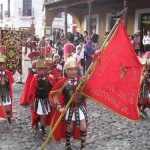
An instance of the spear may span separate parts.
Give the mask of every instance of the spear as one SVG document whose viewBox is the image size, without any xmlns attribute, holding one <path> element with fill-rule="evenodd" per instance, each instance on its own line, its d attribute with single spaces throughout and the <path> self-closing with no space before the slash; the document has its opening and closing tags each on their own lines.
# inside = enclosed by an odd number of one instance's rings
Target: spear
<svg viewBox="0 0 150 150">
<path fill-rule="evenodd" d="M 8 129 L 11 130 L 10 124 L 7 117 L 3 104 L 1 95 L 0 98 L 0 103 L 5 117 L 7 126 Z"/>
<path fill-rule="evenodd" d="M 80 90 L 83 86 L 85 82 L 85 81 L 88 77 L 92 70 L 94 66 L 97 62 L 98 60 L 98 56 L 92 63 L 89 67 L 84 76 L 83 79 L 80 80 L 80 82 L 75 90 L 74 94 L 71 97 L 66 106 L 64 110 L 67 110 L 71 103 L 77 93 L 79 93 Z M 41 150 L 44 150 L 46 146 L 49 142 L 49 141 L 53 134 L 56 129 L 57 128 L 65 113 L 65 112 L 66 111 L 62 112 L 55 124 L 53 128 L 51 130 L 48 136 L 43 144 L 42 143 Z M 102 52 L 105 48 L 105 47 L 108 43 L 117 27 L 119 22 L 121 18 L 121 16 L 116 22 L 109 34 L 102 45 L 99 51 L 100 52 Z"/>
</svg>

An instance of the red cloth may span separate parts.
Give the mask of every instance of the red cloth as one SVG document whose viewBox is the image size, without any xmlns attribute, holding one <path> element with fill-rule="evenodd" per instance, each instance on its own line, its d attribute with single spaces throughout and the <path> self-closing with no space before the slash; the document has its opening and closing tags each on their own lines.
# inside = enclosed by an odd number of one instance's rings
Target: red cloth
<svg viewBox="0 0 150 150">
<path fill-rule="evenodd" d="M 34 76 L 34 74 L 33 74 L 29 71 L 28 70 L 28 75 L 26 81 L 22 92 L 21 95 L 19 102 L 19 104 L 24 106 L 25 105 L 29 103 L 29 97 L 28 97 L 30 85 L 32 80 Z"/>
<path fill-rule="evenodd" d="M 94 100 L 100 104 L 101 104 L 110 110 L 118 114 L 123 117 L 133 121 L 138 121 L 139 119 L 139 113 L 137 105 L 138 103 L 138 97 L 140 86 L 141 74 L 142 70 L 142 66 L 138 60 L 137 57 L 129 40 L 127 34 L 123 25 L 121 21 L 117 27 L 111 39 L 105 49 L 101 54 L 99 59 L 92 72 L 84 88 L 82 89 L 82 93 L 87 96 Z"/>
<path fill-rule="evenodd" d="M 38 85 L 36 84 L 38 83 L 37 80 L 38 75 L 35 75 L 32 80 L 30 87 L 29 93 L 28 97 L 30 98 L 31 97 L 33 98 L 31 99 L 30 104 L 34 104 L 36 90 Z M 37 118 L 38 119 L 40 116 L 35 113 L 34 112 L 34 107 L 30 107 L 31 109 L 31 114 L 32 126 L 32 128 L 35 122 Z M 48 113 L 50 114 L 46 115 L 46 125 L 50 125 L 52 114 L 53 113 Z M 45 77 L 48 79 L 52 86 L 53 87 L 54 87 L 56 83 L 55 82 L 51 77 L 46 75 Z"/>
<path fill-rule="evenodd" d="M 54 78 L 56 81 L 57 82 L 63 79 L 62 78 L 62 77 L 59 71 L 55 68 L 52 68 L 50 69 L 54 77 Z"/>
<path fill-rule="evenodd" d="M 61 141 L 62 138 L 65 138 L 66 126 L 66 121 L 64 120 L 65 121 L 60 121 L 60 122 L 53 134 L 53 138 L 58 142 Z M 57 83 L 55 87 L 52 90 L 50 95 L 51 99 L 51 101 L 53 101 L 53 96 L 57 93 L 54 92 L 61 89 L 61 88 L 65 83 L 66 81 L 67 83 L 68 78 L 65 78 L 63 79 Z M 51 125 L 51 128 L 53 128 L 56 122 L 61 114 L 59 111 L 60 110 L 56 110 L 53 117 Z M 74 125 L 73 132 L 72 134 L 74 138 L 75 139 L 80 140 L 80 132 L 78 128 L 77 129 L 75 123 Z M 62 93 L 58 95 L 58 99 L 62 107 L 64 106 L 64 97 Z M 53 102 L 51 102 L 53 103 L 55 102 Z"/>
<path fill-rule="evenodd" d="M 12 108 L 12 84 L 14 83 L 14 79 L 11 72 L 6 69 L 4 70 L 9 81 L 9 87 L 8 88 L 10 96 L 11 102 L 10 109 L 10 113 L 11 119 L 13 117 Z M 0 116 L 1 118 L 5 118 L 2 107 L 0 105 Z"/>
</svg>

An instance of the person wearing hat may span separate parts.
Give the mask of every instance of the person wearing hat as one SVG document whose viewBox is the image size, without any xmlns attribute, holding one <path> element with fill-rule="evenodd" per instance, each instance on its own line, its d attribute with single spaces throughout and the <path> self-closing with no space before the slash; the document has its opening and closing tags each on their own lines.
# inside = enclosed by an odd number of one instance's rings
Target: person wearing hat
<svg viewBox="0 0 150 150">
<path fill-rule="evenodd" d="M 34 125 L 37 130 L 39 128 L 38 124 L 40 121 L 40 124 L 43 136 L 45 136 L 46 132 L 45 131 L 45 127 L 46 125 L 50 125 L 51 113 L 52 112 L 49 98 L 49 94 L 51 90 L 55 85 L 55 83 L 54 79 L 47 75 L 47 64 L 45 60 L 40 58 L 39 58 L 36 64 L 36 67 L 37 73 L 33 78 L 30 86 L 29 93 L 29 102 L 31 109 L 32 127 L 33 127 Z"/>
<path fill-rule="evenodd" d="M 11 72 L 6 69 L 5 66 L 5 56 L 1 54 L 0 55 L 0 95 L 2 102 L 2 107 L 0 103 L 0 116 L 1 118 L 5 118 L 5 117 L 3 110 L 4 107 L 4 111 L 6 112 L 6 115 L 8 119 L 9 123 L 11 123 L 12 111 L 12 84 L 14 83 L 14 79 Z"/>
<path fill-rule="evenodd" d="M 141 63 L 143 66 L 143 73 L 141 77 L 141 85 L 139 95 L 139 102 L 138 104 L 140 112 L 142 118 L 146 118 L 147 116 L 147 114 L 145 110 L 146 108 L 150 108 L 150 68 L 149 70 L 150 66 L 150 57 L 149 59 L 143 58 L 142 62 Z"/>
<path fill-rule="evenodd" d="M 70 105 L 68 109 L 66 111 L 64 108 L 67 104 L 74 92 L 79 83 L 80 78 L 77 75 L 77 64 L 75 59 L 71 57 L 67 59 L 64 66 L 64 70 L 66 74 L 66 77 L 57 84 L 51 92 L 51 99 L 54 101 L 56 109 L 57 109 L 56 113 L 54 116 L 53 120 L 58 120 L 56 119 L 59 115 L 59 112 L 64 113 L 66 113 L 65 114 L 62 121 L 59 125 L 57 129 L 55 131 L 53 135 L 56 141 L 60 141 L 62 138 L 66 138 L 66 150 L 70 150 L 71 148 L 70 138 L 73 136 L 74 140 L 75 139 L 81 140 L 81 150 L 85 150 L 85 144 L 87 133 L 87 121 L 86 104 L 85 97 L 83 96 L 79 93 L 74 96 L 73 100 Z M 52 128 L 55 123 L 53 121 Z"/>
<path fill-rule="evenodd" d="M 64 58 L 64 63 L 67 59 L 67 58 L 71 56 L 74 49 L 74 45 L 73 44 L 69 42 L 70 43 L 66 43 L 63 48 Z"/>
<path fill-rule="evenodd" d="M 58 54 L 54 54 L 53 59 L 54 63 L 54 67 L 59 71 L 62 76 L 63 74 L 63 70 L 64 62 L 62 62 L 60 56 Z"/>
<path fill-rule="evenodd" d="M 84 52 L 85 61 L 86 71 L 92 62 L 93 56 L 96 50 L 95 46 L 92 44 L 92 42 L 91 38 L 88 38 L 87 40 L 87 44 L 85 44 L 84 49 L 85 49 Z"/>
<path fill-rule="evenodd" d="M 22 92 L 21 95 L 19 102 L 19 104 L 23 106 L 28 104 L 28 99 L 29 101 L 28 95 L 31 82 L 36 73 L 36 66 L 37 60 L 33 60 L 32 63 L 32 68 L 30 68 L 28 69 L 28 73 L 26 81 Z"/>
<path fill-rule="evenodd" d="M 54 67 L 54 62 L 52 58 L 50 57 L 48 57 L 45 59 L 47 64 L 47 70 L 48 68 L 47 73 L 49 76 L 50 76 L 57 82 L 62 79 L 61 73 Z"/>
</svg>

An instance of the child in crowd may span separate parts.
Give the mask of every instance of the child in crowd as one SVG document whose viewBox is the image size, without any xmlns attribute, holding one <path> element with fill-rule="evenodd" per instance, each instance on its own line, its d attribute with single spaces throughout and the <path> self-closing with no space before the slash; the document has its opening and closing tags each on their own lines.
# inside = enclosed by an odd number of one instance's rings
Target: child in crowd
<svg viewBox="0 0 150 150">
<path fill-rule="evenodd" d="M 73 135 L 74 139 L 82 140 L 81 141 L 81 145 L 80 150 L 85 150 L 85 143 L 87 135 L 87 121 L 86 104 L 85 97 L 83 96 L 79 93 L 75 94 L 75 95 L 68 109 L 64 109 L 71 97 L 76 91 L 75 90 L 79 83 L 79 78 L 77 75 L 77 70 L 78 72 L 76 60 L 70 56 L 65 63 L 64 68 L 66 75 L 66 77 L 57 84 L 51 92 L 51 98 L 54 102 L 57 109 L 56 114 L 55 114 L 53 119 L 54 121 L 52 125 L 52 128 L 59 115 L 59 112 L 64 113 L 66 113 L 65 114 L 62 121 L 59 125 L 55 131 L 53 135 L 56 141 L 60 141 L 62 137 L 63 138 L 66 138 L 66 150 L 71 150 L 71 146 L 70 139 Z"/>
<path fill-rule="evenodd" d="M 45 127 L 46 125 L 50 125 L 51 115 L 51 107 L 49 99 L 49 94 L 51 90 L 54 86 L 55 85 L 55 81 L 49 76 L 47 74 L 47 64 L 45 60 L 40 58 L 39 58 L 36 65 L 37 75 L 34 76 L 31 83 L 29 93 L 29 97 L 31 109 L 32 125 L 33 127 L 35 124 L 36 129 L 38 129 L 38 123 L 40 122 L 42 133 L 44 137 L 45 135 Z"/>
<path fill-rule="evenodd" d="M 14 79 L 10 71 L 8 71 L 5 67 L 5 56 L 1 54 L 0 55 L 0 96 L 2 104 L 1 102 L 0 107 L 0 117 L 4 118 L 7 117 L 9 123 L 11 123 L 12 111 L 12 84 L 14 83 Z M 6 116 L 4 115 L 3 108 L 6 113 Z"/>
</svg>

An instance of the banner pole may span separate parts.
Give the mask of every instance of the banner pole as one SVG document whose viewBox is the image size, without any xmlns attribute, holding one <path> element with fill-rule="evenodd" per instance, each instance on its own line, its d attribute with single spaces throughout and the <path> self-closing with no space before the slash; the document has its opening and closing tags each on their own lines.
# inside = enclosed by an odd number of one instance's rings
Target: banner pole
<svg viewBox="0 0 150 150">
<path fill-rule="evenodd" d="M 94 60 L 95 61 L 91 63 L 93 64 L 91 64 L 83 77 L 83 78 L 78 85 L 73 95 L 72 95 L 65 108 L 65 110 L 67 110 L 71 103 L 74 97 L 79 91 L 79 88 L 80 90 L 83 85 L 86 78 L 87 80 L 88 75 L 90 74 L 91 70 L 95 64 L 97 62 L 98 58 Z M 42 144 L 41 149 L 42 150 L 44 150 L 47 144 L 48 144 L 51 137 L 54 132 L 59 124 L 62 118 L 65 113 L 64 111 L 59 117 L 54 126 L 50 132 L 44 143 Z M 106 45 L 109 41 L 118 25 L 119 22 L 121 18 L 119 18 L 116 22 L 109 34 L 102 45 L 99 51 L 100 52 L 102 52 L 104 49 Z"/>
</svg>

